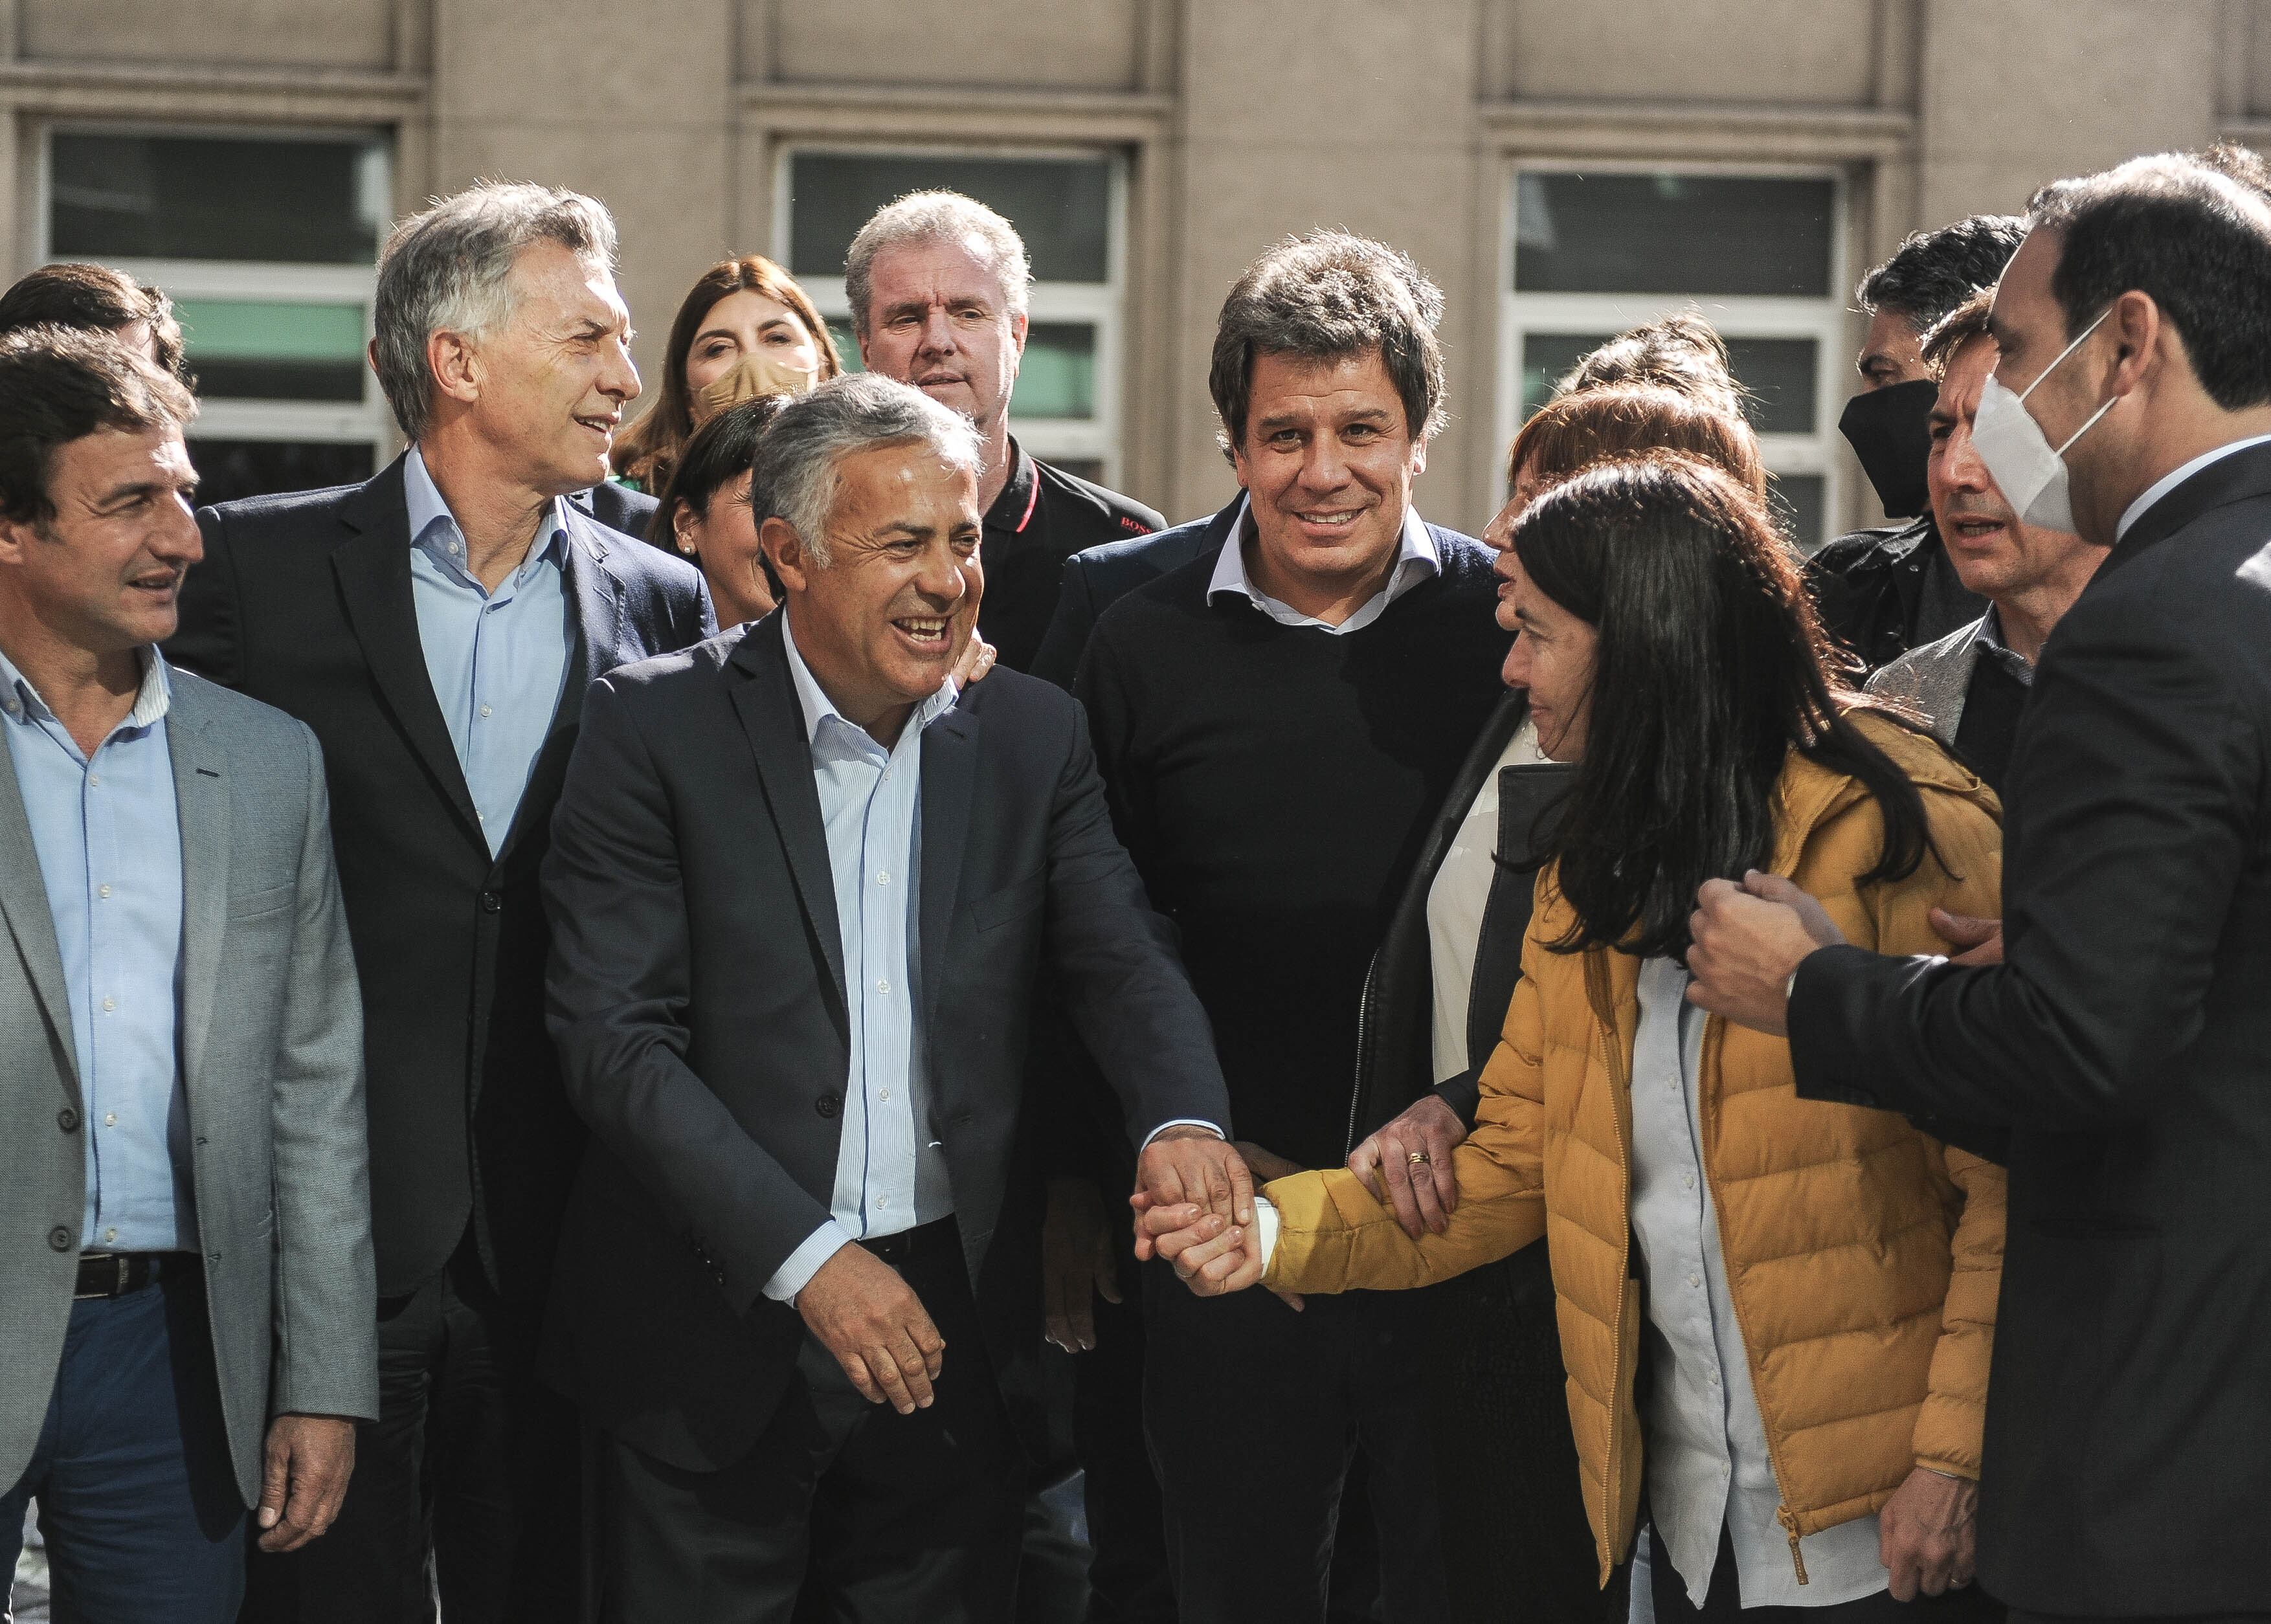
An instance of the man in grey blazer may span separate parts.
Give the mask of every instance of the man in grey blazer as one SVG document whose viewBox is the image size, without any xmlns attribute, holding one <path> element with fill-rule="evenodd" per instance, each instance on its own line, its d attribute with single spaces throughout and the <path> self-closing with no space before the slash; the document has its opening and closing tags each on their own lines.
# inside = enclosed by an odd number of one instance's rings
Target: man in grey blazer
<svg viewBox="0 0 2271 1624">
<path fill-rule="evenodd" d="M 202 547 L 186 499 L 195 482 L 182 435 L 194 407 L 186 390 L 108 336 L 46 327 L 0 339 L 0 1572 L 11 1569 L 27 1501 L 37 1500 L 59 1616 L 88 1620 L 231 1620 L 242 1590 L 247 1509 L 265 1549 L 292 1548 L 324 1531 L 354 1464 L 354 1419 L 376 1414 L 376 1372 L 358 986 L 332 862 L 322 760 L 309 729 L 271 708 L 168 667 L 155 645 L 174 631 L 177 588 Z"/>
<path fill-rule="evenodd" d="M 1939 741 L 2001 793 L 2018 719 L 2044 643 L 2092 577 L 2107 552 L 2073 533 L 2026 523 L 2013 510 L 1974 446 L 1971 433 L 1982 391 L 1999 354 L 1987 323 L 1994 293 L 1985 288 L 1942 320 L 1924 340 L 1923 358 L 1939 380 L 1939 392 L 1929 419 L 1928 495 L 1937 528 L 1962 585 L 1990 600 L 1983 617 L 1904 654 L 1877 673 L 1867 684 L 1873 694 L 1900 699 L 1917 710 Z M 1992 927 L 1974 921 L 1956 939 L 1984 940 Z"/>
</svg>

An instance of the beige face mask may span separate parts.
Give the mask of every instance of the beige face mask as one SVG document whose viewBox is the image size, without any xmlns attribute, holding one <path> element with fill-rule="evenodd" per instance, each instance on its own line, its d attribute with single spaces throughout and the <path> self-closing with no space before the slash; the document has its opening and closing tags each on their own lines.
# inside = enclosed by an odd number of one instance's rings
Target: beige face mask
<svg viewBox="0 0 2271 1624">
<path fill-rule="evenodd" d="M 792 356 L 769 347 L 742 357 L 734 366 L 694 394 L 689 413 L 696 428 L 719 413 L 747 400 L 766 396 L 802 393 L 814 387 L 817 380 L 816 366 L 802 369 L 794 365 Z"/>
</svg>

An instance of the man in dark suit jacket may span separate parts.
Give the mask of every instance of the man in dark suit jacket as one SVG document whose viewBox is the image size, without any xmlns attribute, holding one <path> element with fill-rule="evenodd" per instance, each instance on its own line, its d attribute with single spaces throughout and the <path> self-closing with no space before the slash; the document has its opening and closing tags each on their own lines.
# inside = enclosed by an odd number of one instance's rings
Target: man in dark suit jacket
<svg viewBox="0 0 2271 1624">
<path fill-rule="evenodd" d="M 2163 156 L 2048 188 L 2033 201 L 2029 234 L 2000 283 L 1992 320 L 2000 362 L 1977 413 L 1975 442 L 2020 516 L 2114 549 L 2046 642 L 2009 765 L 2003 946 L 1983 964 L 1881 958 L 1846 945 L 1783 884 L 1707 885 L 1693 958 L 1706 1007 L 1789 1038 L 1802 1093 L 2009 1126 L 2010 1218 L 1979 1493 L 1979 1580 L 2022 1616 L 2271 1616 L 2271 1579 L 2256 1543 L 2271 1487 L 2271 1250 L 2262 1215 L 2271 1157 L 2271 209 L 2256 195 L 2186 160 Z"/>
<path fill-rule="evenodd" d="M 381 263 L 374 360 L 413 449 L 361 487 L 246 501 L 199 513 L 207 556 L 189 578 L 174 658 L 308 722 L 325 750 L 339 867 L 363 991 L 382 1377 L 380 1419 L 361 1428 L 359 1465 L 333 1534 L 309 1550 L 252 1564 L 254 1617 L 396 1620 L 425 1605 L 431 1562 L 453 1620 L 570 1615 L 578 1567 L 576 1424 L 533 1377 L 534 1349 L 563 1205 L 585 1135 L 563 1096 L 541 1006 L 547 942 L 537 875 L 588 682 L 621 663 L 693 643 L 714 629 L 698 575 L 679 561 L 602 528 L 563 499 L 603 472 L 610 423 L 638 385 L 624 349 L 628 320 L 607 273 L 613 225 L 590 199 L 532 188 L 476 188 L 404 224 Z M 473 333 L 445 292 L 464 263 L 489 267 L 505 311 Z"/>
<path fill-rule="evenodd" d="M 598 1500 L 608 1619 L 786 1618 L 808 1573 L 839 1619 L 1005 1620 L 1019 1546 L 1020 1439 L 1031 1440 L 1039 1322 L 1038 1189 L 1024 1076 L 1030 1004 L 1043 961 L 1115 1084 L 1147 1189 L 1212 1190 L 1220 1211 L 1252 1212 L 1245 1169 L 1223 1136 L 1227 1102 L 1203 1011 L 1115 838 L 1077 707 L 1053 688 L 1002 669 L 962 695 L 948 678 L 980 593 L 976 440 L 964 420 L 911 388 L 869 374 L 832 381 L 785 406 L 759 447 L 753 495 L 785 610 L 686 652 L 622 669 L 593 688 L 545 870 L 555 940 L 550 1005 L 570 1093 L 594 1135 L 570 1207 L 552 1321 L 561 1372 L 603 1436 Z"/>
</svg>

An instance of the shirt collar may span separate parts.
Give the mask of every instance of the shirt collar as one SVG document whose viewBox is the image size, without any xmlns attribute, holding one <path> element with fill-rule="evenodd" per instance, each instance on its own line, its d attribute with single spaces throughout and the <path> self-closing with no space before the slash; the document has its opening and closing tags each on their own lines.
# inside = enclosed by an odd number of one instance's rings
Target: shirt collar
<svg viewBox="0 0 2271 1624">
<path fill-rule="evenodd" d="M 1038 468 L 1032 458 L 1024 453 L 1013 436 L 1008 441 L 1011 466 L 1009 476 L 1000 495 L 983 518 L 983 527 L 1015 534 L 1024 533 L 1031 522 L 1037 505 L 1039 483 Z"/>
<path fill-rule="evenodd" d="M 2215 448 L 2188 461 L 2154 483 L 2126 509 L 2117 525 L 2114 539 L 2117 544 L 2140 518 L 2159 501 L 2193 476 L 2212 464 L 2231 455 L 2271 441 L 2271 435 L 2245 437 Z"/>
<path fill-rule="evenodd" d="M 418 447 L 413 443 L 404 460 L 405 496 L 411 541 L 460 575 L 467 575 L 461 530 L 427 467 Z M 537 541 L 514 574 L 532 564 L 547 562 L 563 569 L 569 525 L 562 498 L 554 497 L 539 525 Z"/>
<path fill-rule="evenodd" d="M 793 682 L 800 702 L 808 745 L 818 740 L 823 724 L 832 719 L 838 726 L 853 731 L 875 744 L 872 736 L 844 717 L 802 659 L 791 629 L 786 608 L 782 613 L 782 636 Z M 916 706 L 900 736 L 902 741 L 918 734 L 957 702 L 959 689 L 951 676 L 943 681 L 940 689 Z"/>
<path fill-rule="evenodd" d="M 2002 634 L 1999 607 L 1992 602 L 1975 629 L 1972 640 L 1974 646 L 1989 652 L 2015 676 L 2030 686 L 2034 668 L 2032 663 L 2009 647 Z"/>
<path fill-rule="evenodd" d="M 1218 553 L 1206 595 L 1210 604 L 1225 593 L 1242 594 L 1254 607 L 1290 624 L 1327 626 L 1330 624 L 1314 617 L 1301 615 L 1267 596 L 1253 585 L 1245 568 L 1243 544 L 1250 516 L 1250 495 L 1242 496 L 1228 537 Z M 1420 581 L 1441 573 L 1441 555 L 1433 538 L 1414 506 L 1407 505 L 1400 534 L 1397 559 L 1381 594 L 1390 602 Z"/>
<path fill-rule="evenodd" d="M 170 708 L 170 678 L 168 666 L 154 644 L 136 650 L 143 670 L 135 703 L 125 720 L 114 732 L 148 728 L 168 715 Z M 4 653 L 0 651 L 0 710 L 12 720 L 57 721 L 49 705 Z"/>
</svg>

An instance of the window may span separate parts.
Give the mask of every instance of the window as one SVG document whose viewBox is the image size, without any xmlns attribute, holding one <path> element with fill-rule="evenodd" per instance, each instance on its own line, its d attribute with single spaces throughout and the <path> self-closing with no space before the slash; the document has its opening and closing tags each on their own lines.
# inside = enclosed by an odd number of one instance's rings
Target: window
<svg viewBox="0 0 2271 1624">
<path fill-rule="evenodd" d="M 43 258 L 97 260 L 166 290 L 175 302 L 201 403 L 190 443 L 204 501 L 367 479 L 391 444 L 392 423 L 366 360 L 378 244 L 391 214 L 388 150 L 378 134 L 334 131 L 287 135 L 58 126 L 48 132 Z"/>
<path fill-rule="evenodd" d="M 1583 354 L 1618 332 L 1684 309 L 1698 309 L 1727 340 L 1732 369 L 1751 397 L 1746 410 L 1760 436 L 1778 516 L 1798 544 L 1810 550 L 1828 539 L 1836 496 L 1835 419 L 1846 334 L 1841 184 L 1833 175 L 1540 168 L 1518 173 L 1508 219 L 1508 287 L 1501 392 L 1502 444 Z"/>
<path fill-rule="evenodd" d="M 850 240 L 877 208 L 912 190 L 944 188 L 978 198 L 1008 218 L 1025 242 L 1035 280 L 1030 293 L 1028 340 L 1011 406 L 1011 428 L 1029 451 L 1081 476 L 1110 483 L 1115 478 L 1119 451 L 1119 374 L 1123 297 L 1124 169 L 1119 158 L 1105 153 L 1019 156 L 803 150 L 786 154 L 780 189 L 779 255 L 828 320 L 848 368 L 860 367 L 842 279 Z"/>
</svg>

